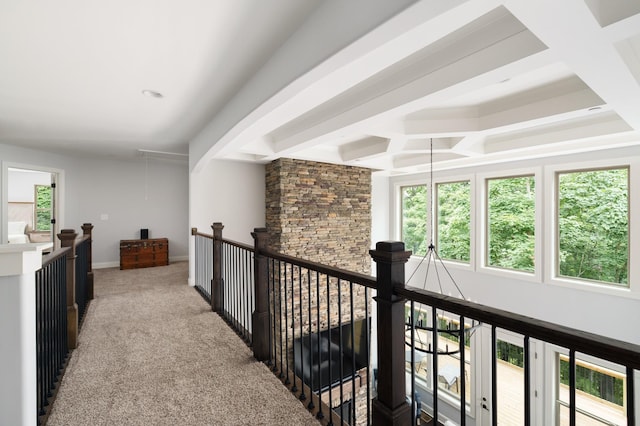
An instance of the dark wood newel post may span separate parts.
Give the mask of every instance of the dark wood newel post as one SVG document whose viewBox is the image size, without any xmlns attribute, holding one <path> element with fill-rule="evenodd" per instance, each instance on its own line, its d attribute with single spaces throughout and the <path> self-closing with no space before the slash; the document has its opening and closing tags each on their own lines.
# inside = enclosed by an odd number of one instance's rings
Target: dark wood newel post
<svg viewBox="0 0 640 426">
<path fill-rule="evenodd" d="M 87 300 L 94 300 L 94 276 L 92 268 L 92 230 L 94 226 L 90 223 L 85 223 L 82 225 L 83 235 L 89 237 L 88 246 L 88 253 L 87 260 L 88 264 L 87 275 Z"/>
<path fill-rule="evenodd" d="M 223 300 L 224 294 L 223 294 L 222 271 L 222 231 L 224 227 L 221 222 L 214 222 L 211 226 L 213 230 L 213 276 L 211 286 L 211 307 L 214 312 L 222 313 L 223 309 Z"/>
<path fill-rule="evenodd" d="M 57 235 L 61 242 L 61 247 L 70 247 L 71 249 L 67 255 L 66 272 L 66 296 L 68 327 L 68 345 L 69 349 L 75 349 L 77 346 L 78 330 L 78 307 L 76 302 L 75 287 L 75 282 L 76 276 L 75 272 L 76 254 L 76 241 L 77 233 L 72 229 L 64 229 Z"/>
<path fill-rule="evenodd" d="M 267 228 L 255 228 L 251 234 L 254 239 L 254 276 L 255 284 L 254 288 L 255 304 L 255 309 L 252 315 L 252 336 L 254 357 L 260 361 L 267 361 L 270 355 L 269 342 L 269 311 L 268 288 L 268 267 L 267 258 L 261 254 L 266 247 L 268 237 Z"/>
<path fill-rule="evenodd" d="M 405 374 L 405 299 L 395 296 L 393 292 L 394 285 L 404 285 L 405 279 L 405 264 L 411 255 L 411 251 L 405 251 L 404 243 L 388 241 L 376 243 L 376 250 L 370 250 L 370 254 L 376 263 L 377 277 L 377 298 L 378 358 L 378 396 L 373 402 L 372 425 L 411 425 L 411 407 L 406 401 Z"/>
</svg>

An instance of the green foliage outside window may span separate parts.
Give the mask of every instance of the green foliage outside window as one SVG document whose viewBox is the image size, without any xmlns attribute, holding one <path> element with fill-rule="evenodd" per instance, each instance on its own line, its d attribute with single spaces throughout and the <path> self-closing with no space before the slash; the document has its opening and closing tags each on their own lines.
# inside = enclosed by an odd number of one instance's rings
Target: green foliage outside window
<svg viewBox="0 0 640 426">
<path fill-rule="evenodd" d="M 558 174 L 558 193 L 559 273 L 562 276 L 586 279 L 624 285 L 628 284 L 628 168 L 618 169 L 574 172 Z"/>
<path fill-rule="evenodd" d="M 51 186 L 37 185 L 35 187 L 35 214 L 36 218 L 35 223 L 35 231 L 50 231 L 51 229 L 52 196 L 52 190 Z"/>
<path fill-rule="evenodd" d="M 402 240 L 405 244 L 405 249 L 412 251 L 412 255 L 426 255 L 428 243 L 427 240 L 427 189 L 426 185 L 420 185 L 418 186 L 401 187 L 402 199 Z"/>
<path fill-rule="evenodd" d="M 624 380 L 584 366 L 576 364 L 576 389 L 599 398 L 623 407 L 624 395 Z M 569 361 L 560 358 L 560 383 L 564 385 L 569 385 Z"/>
<path fill-rule="evenodd" d="M 534 272 L 535 242 L 535 180 L 533 176 L 516 177 L 492 179 L 487 180 L 488 192 L 488 228 L 489 232 L 488 247 L 488 265 L 504 268 L 529 272 Z"/>
<path fill-rule="evenodd" d="M 501 360 L 509 363 L 520 368 L 524 368 L 524 349 L 521 347 L 501 340 L 497 340 L 496 345 L 497 358 Z"/>
<path fill-rule="evenodd" d="M 441 258 L 446 259 L 466 262 L 470 261 L 470 182 L 465 180 L 464 182 L 444 183 L 437 185 L 437 215 L 438 219 L 437 228 L 437 242 L 436 249 Z"/>
</svg>

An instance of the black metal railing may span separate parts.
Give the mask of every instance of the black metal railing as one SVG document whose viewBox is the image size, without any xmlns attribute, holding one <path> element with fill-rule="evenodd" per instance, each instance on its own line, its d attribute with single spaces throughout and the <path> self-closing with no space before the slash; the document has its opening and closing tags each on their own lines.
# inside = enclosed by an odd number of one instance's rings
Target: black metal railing
<svg viewBox="0 0 640 426">
<path fill-rule="evenodd" d="M 66 290 L 67 276 L 67 254 L 71 251 L 68 247 L 54 252 L 43 259 L 43 267 L 36 272 L 36 356 L 37 402 L 38 416 L 44 416 L 65 366 L 69 350 L 68 345 L 67 310 L 67 294 Z"/>
<path fill-rule="evenodd" d="M 451 353 L 451 347 L 437 348 L 443 334 L 460 345 L 453 370 L 459 401 L 458 424 L 467 423 L 467 395 L 466 374 L 469 362 L 464 349 L 472 332 L 467 327 L 489 329 L 491 345 L 482 345 L 480 357 L 489 357 L 491 366 L 489 389 L 480 406 L 489 410 L 492 424 L 498 424 L 498 413 L 497 336 L 500 329 L 521 335 L 524 343 L 523 425 L 532 424 L 532 398 L 531 342 L 535 341 L 566 348 L 570 365 L 568 415 L 570 426 L 576 425 L 576 378 L 575 369 L 577 354 L 585 354 L 622 366 L 626 373 L 625 402 L 627 424 L 635 425 L 635 395 L 634 374 L 640 367 L 640 345 L 623 342 L 428 291 L 405 286 L 404 267 L 411 254 L 398 242 L 381 242 L 370 253 L 376 263 L 376 278 L 280 254 L 268 249 L 266 229 L 256 229 L 252 234 L 256 242 L 253 248 L 221 238 L 222 223 L 214 225 L 212 302 L 236 330 L 250 330 L 254 356 L 270 365 L 275 373 L 324 424 L 416 424 L 424 413 L 444 423 L 441 402 L 446 400 L 449 407 L 454 406 L 438 384 L 442 378 L 451 387 L 444 370 L 452 366 L 440 365 L 438 353 Z M 416 384 L 417 346 L 424 344 L 425 333 L 429 336 L 430 346 L 424 351 L 432 354 L 426 366 L 432 382 L 429 392 L 419 392 Z M 370 367 L 372 343 L 377 345 L 377 369 Z M 444 315 L 459 326 L 456 332 L 442 324 Z M 374 302 L 376 323 L 371 321 Z M 254 290 L 253 299 L 248 295 L 249 288 Z M 410 364 L 408 379 L 406 363 Z"/>
<path fill-rule="evenodd" d="M 92 247 L 92 224 L 86 223 L 82 226 L 83 234 L 79 239 L 73 229 L 65 229 L 57 236 L 61 241 L 62 248 L 42 258 L 42 268 L 35 272 L 36 294 L 35 298 L 36 316 L 36 397 L 38 424 L 46 424 L 48 417 L 65 369 L 69 352 L 76 348 L 79 330 L 93 294 Z"/>
<path fill-rule="evenodd" d="M 430 316 L 430 324 L 438 324 L 438 312 L 446 313 L 449 317 L 456 317 L 459 324 L 467 324 L 480 323 L 491 329 L 491 345 L 488 349 L 491 361 L 491 392 L 482 405 L 486 408 L 491 408 L 492 424 L 498 424 L 498 372 L 497 338 L 499 330 L 506 330 L 522 336 L 523 340 L 523 413 L 522 424 L 530 426 L 532 419 L 531 393 L 533 380 L 531 366 L 531 344 L 533 340 L 565 348 L 569 354 L 569 387 L 570 401 L 568 405 L 570 426 L 576 426 L 576 416 L 580 411 L 576 404 L 576 390 L 575 369 L 577 354 L 589 355 L 608 362 L 622 366 L 626 372 L 626 417 L 628 425 L 635 425 L 634 371 L 640 369 L 640 346 L 620 341 L 494 308 L 420 289 L 396 285 L 393 292 L 408 301 L 411 313 L 428 311 Z M 465 382 L 464 376 L 465 366 L 465 351 L 461 349 L 457 373 L 460 389 L 459 395 L 460 399 L 458 424 L 465 425 L 467 420 Z M 432 377 L 431 402 L 430 409 L 432 417 L 439 417 L 439 390 L 438 381 L 441 374 L 438 363 L 438 356 L 433 356 L 430 366 Z M 428 349 L 434 353 L 438 353 L 438 345 L 444 330 L 429 326 L 430 340 L 433 346 Z M 458 342 L 464 342 L 469 333 L 462 325 L 459 329 Z M 415 328 L 410 328 L 411 336 L 408 344 L 413 351 L 416 345 Z M 411 389 L 415 392 L 415 383 L 416 369 L 411 367 Z M 415 364 L 415 358 L 412 358 L 411 366 Z"/>
<path fill-rule="evenodd" d="M 211 289 L 213 274 L 213 236 L 196 232 L 193 233 L 195 240 L 195 275 L 194 279 L 195 283 L 195 287 L 202 296 L 209 302 L 211 302 Z"/>
<path fill-rule="evenodd" d="M 222 277 L 222 295 L 223 299 L 221 315 L 247 343 L 251 344 L 252 330 L 252 314 L 255 306 L 254 297 L 254 276 L 253 247 L 228 240 L 223 240 L 221 249 Z"/>
<path fill-rule="evenodd" d="M 339 424 L 350 425 L 371 423 L 372 371 L 370 364 L 371 323 L 370 312 L 372 302 L 370 289 L 375 286 L 375 281 L 370 277 L 271 252 L 265 251 L 268 267 L 269 329 L 269 363 L 277 376 L 299 397 L 314 414 L 326 424 Z"/>
</svg>

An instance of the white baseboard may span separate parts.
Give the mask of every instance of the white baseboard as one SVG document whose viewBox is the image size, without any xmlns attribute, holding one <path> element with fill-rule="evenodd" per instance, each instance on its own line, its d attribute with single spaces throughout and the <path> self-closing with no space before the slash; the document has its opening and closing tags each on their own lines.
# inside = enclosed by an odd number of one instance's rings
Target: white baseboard
<svg viewBox="0 0 640 426">
<path fill-rule="evenodd" d="M 111 262 L 107 262 L 93 263 L 92 268 L 95 269 L 101 269 L 119 267 L 120 265 L 119 261 L 109 261 Z M 188 261 L 190 256 L 186 255 L 184 256 L 180 256 L 170 257 L 170 263 L 177 262 Z"/>
<path fill-rule="evenodd" d="M 94 263 L 92 265 L 92 269 L 103 269 L 108 268 L 119 267 L 120 265 L 119 261 L 114 261 L 110 262 L 106 262 Z"/>
</svg>

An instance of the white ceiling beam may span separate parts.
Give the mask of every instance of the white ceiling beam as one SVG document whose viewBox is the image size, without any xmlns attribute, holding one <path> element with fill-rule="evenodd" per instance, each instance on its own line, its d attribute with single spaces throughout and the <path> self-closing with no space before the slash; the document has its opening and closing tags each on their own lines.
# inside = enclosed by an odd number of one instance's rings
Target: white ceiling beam
<svg viewBox="0 0 640 426">
<path fill-rule="evenodd" d="M 324 137 L 335 138 L 337 134 L 346 130 L 357 131 L 382 120 L 386 114 L 397 116 L 423 109 L 431 102 L 467 93 L 474 88 L 506 78 L 523 67 L 540 66 L 548 64 L 551 58 L 541 52 L 542 45 L 525 30 L 510 37 L 498 41 L 482 50 L 465 56 L 450 64 L 394 89 L 386 88 L 377 96 L 372 96 L 365 103 L 359 98 L 354 100 L 347 106 L 333 112 L 331 116 L 304 127 L 302 131 L 276 140 L 276 149 L 279 155 L 287 155 L 301 148 L 321 143 Z"/>
<path fill-rule="evenodd" d="M 511 0 L 504 2 L 508 9 L 560 58 L 592 89 L 624 119 L 633 129 L 640 130 L 640 86 L 614 45 L 605 37 L 602 29 L 583 0 L 538 0 L 534 2 L 527 0 Z"/>
<path fill-rule="evenodd" d="M 386 154 L 389 143 L 389 139 L 381 138 L 374 136 L 340 146 L 339 149 L 340 155 L 343 161 L 347 162 L 351 161 L 364 159 L 368 157 L 377 156 L 382 154 Z"/>
</svg>

